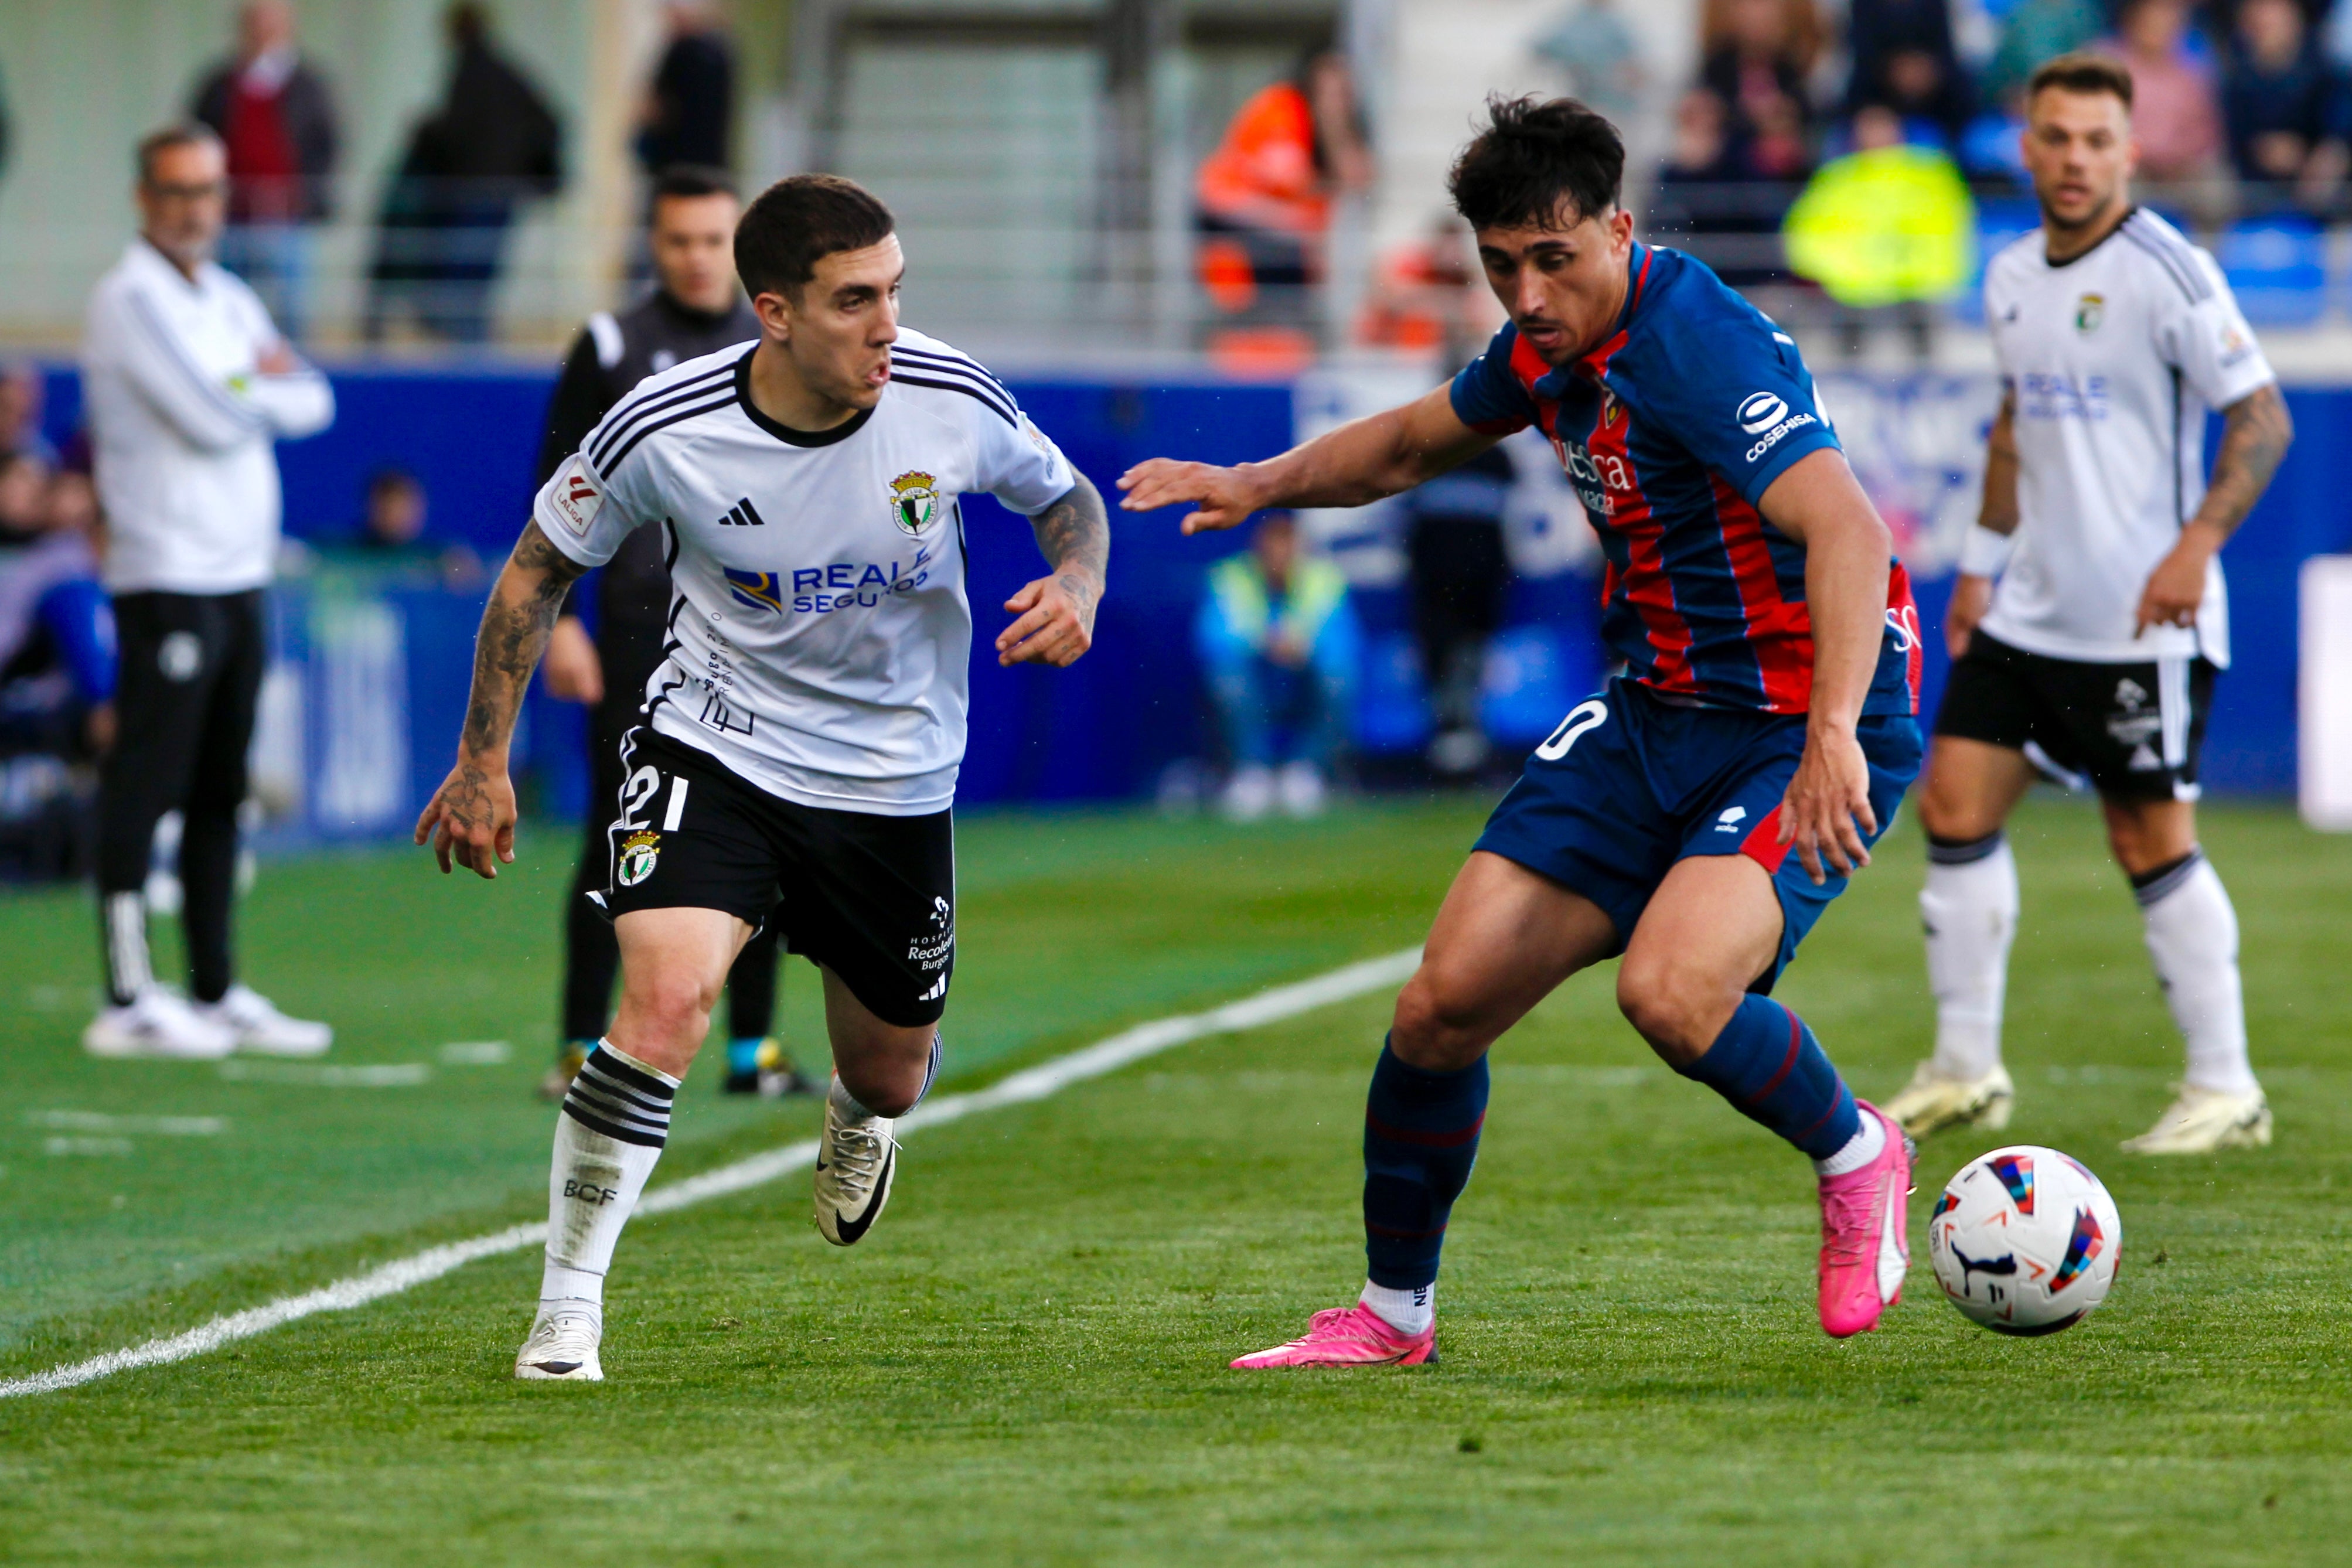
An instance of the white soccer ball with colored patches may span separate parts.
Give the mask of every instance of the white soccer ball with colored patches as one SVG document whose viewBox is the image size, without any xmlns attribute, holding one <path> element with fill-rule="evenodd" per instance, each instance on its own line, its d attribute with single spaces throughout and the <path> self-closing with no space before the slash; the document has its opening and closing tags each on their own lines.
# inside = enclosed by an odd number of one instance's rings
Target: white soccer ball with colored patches
<svg viewBox="0 0 2352 1568">
<path fill-rule="evenodd" d="M 2104 1301 L 2115 1279 L 2123 1234 L 2117 1207 L 2101 1182 L 2081 1163 L 2052 1148 L 2020 1145 L 1995 1150 L 1968 1163 L 1948 1183 L 1928 1217 L 1928 1245 L 1936 1277 L 1946 1296 L 1965 1317 L 1997 1331 L 2019 1336 L 2055 1333 L 2082 1321 Z"/>
</svg>

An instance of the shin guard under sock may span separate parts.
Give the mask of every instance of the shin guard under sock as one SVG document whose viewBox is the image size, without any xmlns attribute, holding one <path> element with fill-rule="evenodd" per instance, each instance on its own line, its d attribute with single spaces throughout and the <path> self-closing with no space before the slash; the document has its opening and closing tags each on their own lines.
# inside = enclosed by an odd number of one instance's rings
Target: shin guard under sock
<svg viewBox="0 0 2352 1568">
<path fill-rule="evenodd" d="M 541 1300 L 580 1300 L 601 1307 L 604 1280 L 620 1235 L 665 1147 L 677 1079 L 601 1042 L 574 1078 L 563 1101 L 556 1131 L 550 1185 L 550 1219 Z"/>
<path fill-rule="evenodd" d="M 1468 1068 L 1448 1073 L 1424 1070 L 1406 1064 L 1384 1043 L 1368 1095 L 1364 1143 L 1365 1176 L 1363 1201 L 1370 1280 L 1390 1289 L 1414 1289 L 1434 1281 L 1451 1206 L 1465 1187 L 1474 1165 L 1489 1091 L 1489 1070 L 1483 1058 Z"/>
<path fill-rule="evenodd" d="M 1748 994 L 1705 1055 L 1675 1070 L 1715 1089 L 1738 1110 L 1816 1160 L 1830 1160 L 1853 1138 L 1860 1121 L 1854 1100 L 1809 1028 L 1793 1013 L 1767 996 Z"/>
</svg>

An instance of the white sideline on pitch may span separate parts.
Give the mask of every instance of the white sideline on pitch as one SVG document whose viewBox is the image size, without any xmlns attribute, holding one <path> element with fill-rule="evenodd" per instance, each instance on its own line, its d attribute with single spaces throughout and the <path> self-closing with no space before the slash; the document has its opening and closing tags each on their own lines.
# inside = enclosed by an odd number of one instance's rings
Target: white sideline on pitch
<svg viewBox="0 0 2352 1568">
<path fill-rule="evenodd" d="M 929 1100 L 896 1123 L 898 1132 L 941 1125 L 994 1109 L 1045 1100 L 1070 1087 L 1197 1038 L 1256 1027 L 1404 982 L 1421 958 L 1418 947 L 1349 965 L 1201 1013 L 1146 1022 L 1096 1044 L 1009 1076 L 986 1089 Z M 126 1371 L 188 1360 L 320 1312 L 350 1310 L 429 1282 L 476 1260 L 544 1244 L 548 1226 L 542 1222 L 519 1226 L 424 1250 L 326 1286 L 218 1318 L 192 1330 L 0 1384 L 0 1399 L 57 1392 Z M 639 1201 L 637 1215 L 667 1213 L 762 1184 L 812 1164 L 818 1141 L 807 1139 L 654 1189 Z"/>
</svg>

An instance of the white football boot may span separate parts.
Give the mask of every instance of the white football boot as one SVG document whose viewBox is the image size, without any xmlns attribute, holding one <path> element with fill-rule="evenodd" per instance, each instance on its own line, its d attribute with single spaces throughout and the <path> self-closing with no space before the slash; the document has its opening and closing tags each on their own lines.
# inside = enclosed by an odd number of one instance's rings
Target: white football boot
<svg viewBox="0 0 2352 1568">
<path fill-rule="evenodd" d="M 195 1013 L 230 1032 L 237 1049 L 252 1054 L 278 1057 L 309 1058 L 325 1054 L 332 1044 L 333 1030 L 324 1022 L 296 1019 L 284 1015 L 271 1002 L 241 983 L 232 986 L 216 1004 L 195 1004 Z"/>
<path fill-rule="evenodd" d="M 892 1120 L 876 1115 L 857 1117 L 856 1104 L 835 1076 L 827 1097 L 825 1129 L 814 1171 L 814 1206 L 817 1227 L 828 1241 L 845 1247 L 860 1240 L 881 1215 L 888 1199 L 895 1172 L 896 1148 Z"/>
<path fill-rule="evenodd" d="M 1220 799 L 1220 809 L 1227 819 L 1236 822 L 1255 822 L 1265 816 L 1275 805 L 1277 792 L 1276 777 L 1270 769 L 1259 764 L 1242 764 L 1233 772 Z"/>
<path fill-rule="evenodd" d="M 1327 787 L 1319 769 L 1311 762 L 1297 760 L 1285 765 L 1278 776 L 1278 790 L 1284 813 L 1295 818 L 1310 818 L 1320 815 L 1326 807 Z"/>
<path fill-rule="evenodd" d="M 2182 1084 L 2174 1101 L 2147 1132 L 2121 1142 L 2124 1151 L 2147 1154 L 2198 1154 L 2224 1149 L 2268 1147 L 2273 1139 L 2273 1116 L 2260 1087 L 2242 1095 Z"/>
<path fill-rule="evenodd" d="M 1918 1063 L 1909 1083 L 1883 1105 L 1884 1113 L 1896 1121 L 1915 1140 L 1952 1126 L 1974 1125 L 1989 1131 L 1998 1131 L 2009 1125 L 2013 1109 L 2013 1083 L 2008 1072 L 1998 1065 L 1986 1076 L 1971 1079 L 1952 1079 L 1937 1074 L 1931 1060 Z"/>
<path fill-rule="evenodd" d="M 129 1005 L 104 1007 L 84 1031 L 83 1045 L 89 1054 L 103 1058 L 216 1060 L 229 1056 L 236 1047 L 236 1035 L 224 1026 L 202 1015 L 182 997 L 158 984 L 143 986 Z"/>
<path fill-rule="evenodd" d="M 603 1381 L 599 1353 L 602 1328 L 600 1312 L 582 1300 L 541 1305 L 530 1334 L 516 1358 L 515 1377 L 520 1380 Z"/>
</svg>

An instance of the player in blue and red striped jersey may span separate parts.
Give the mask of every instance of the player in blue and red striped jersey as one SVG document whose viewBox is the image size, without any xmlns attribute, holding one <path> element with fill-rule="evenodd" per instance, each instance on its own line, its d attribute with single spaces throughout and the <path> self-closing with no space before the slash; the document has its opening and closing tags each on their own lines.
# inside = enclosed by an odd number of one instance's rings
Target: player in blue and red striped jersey
<svg viewBox="0 0 2352 1568">
<path fill-rule="evenodd" d="M 1566 716 L 1496 810 L 1443 904 L 1371 1078 L 1364 1142 L 1368 1281 L 1356 1305 L 1316 1314 L 1306 1336 L 1234 1363 L 1237 1367 L 1422 1362 L 1434 1356 L 1433 1287 L 1448 1212 L 1468 1179 L 1486 1106 L 1488 1047 L 1570 974 L 1622 952 L 1617 999 L 1627 1018 L 1676 1071 L 1706 1085 L 1815 1161 L 1823 1215 L 1818 1302 L 1822 1328 L 1838 1338 L 1873 1328 L 1900 1293 L 1911 1153 L 1900 1128 L 1851 1094 L 1805 1024 L 1768 994 L 1797 945 L 1888 824 L 1919 764 L 1917 616 L 1886 530 L 1851 473 L 1792 341 L 1695 259 L 1636 242 L 1618 200 L 1623 147 L 1609 121 L 1572 100 L 1492 102 L 1489 124 L 1459 157 L 1450 185 L 1509 322 L 1453 384 L 1264 462 L 1226 468 L 1153 458 L 1120 480 L 1130 510 L 1189 502 L 1185 531 L 1228 528 L 1265 507 L 1359 505 L 1423 482 L 1531 424 L 1543 429 L 1572 479 L 1608 558 L 1602 635 L 1626 671 Z"/>
</svg>

